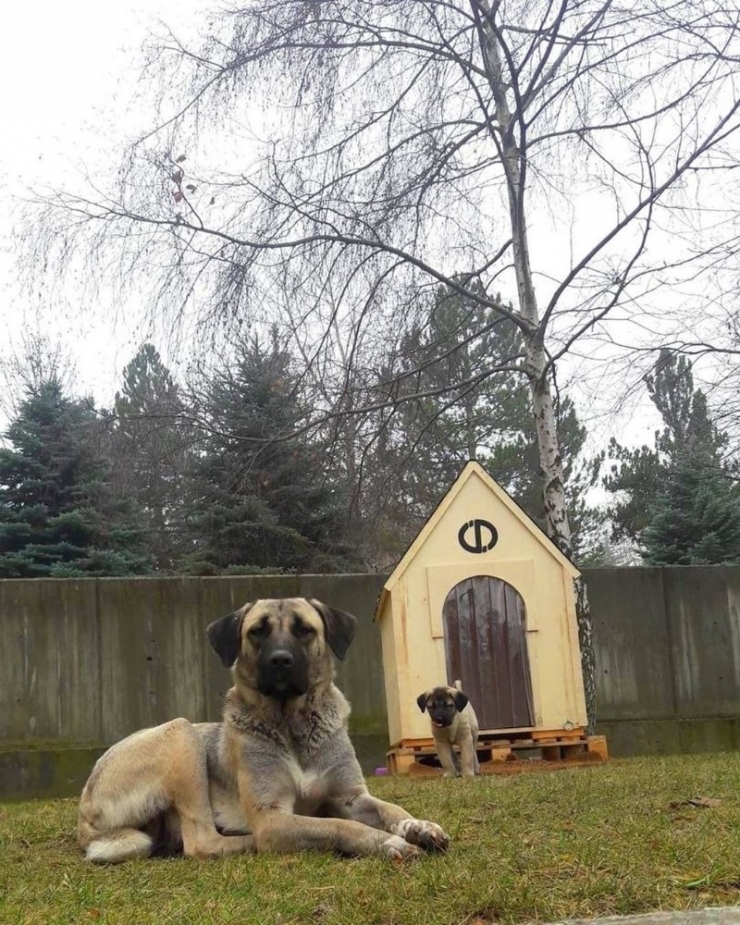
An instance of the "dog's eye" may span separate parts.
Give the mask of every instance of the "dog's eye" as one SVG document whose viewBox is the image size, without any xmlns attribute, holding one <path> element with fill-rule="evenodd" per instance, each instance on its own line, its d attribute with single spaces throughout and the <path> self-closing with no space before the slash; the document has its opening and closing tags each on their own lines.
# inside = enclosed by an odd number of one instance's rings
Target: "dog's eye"
<svg viewBox="0 0 740 925">
<path fill-rule="evenodd" d="M 300 622 L 296 622 L 293 626 L 293 634 L 298 638 L 307 639 L 315 635 L 315 630 L 310 625 Z"/>
<path fill-rule="evenodd" d="M 248 637 L 253 641 L 259 641 L 265 639 L 269 632 L 268 625 L 261 623 L 250 628 L 247 632 Z"/>
</svg>

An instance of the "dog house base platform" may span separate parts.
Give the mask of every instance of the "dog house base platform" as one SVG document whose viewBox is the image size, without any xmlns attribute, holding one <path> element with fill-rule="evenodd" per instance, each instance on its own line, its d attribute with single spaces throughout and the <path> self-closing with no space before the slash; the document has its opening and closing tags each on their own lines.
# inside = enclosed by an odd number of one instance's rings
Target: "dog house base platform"
<svg viewBox="0 0 740 925">
<path fill-rule="evenodd" d="M 478 752 L 481 773 L 508 773 L 533 769 L 537 765 L 550 768 L 556 765 L 565 767 L 608 760 L 608 748 L 605 736 L 588 736 L 582 727 L 565 730 L 508 730 L 501 732 L 482 732 L 479 737 Z M 404 739 L 386 753 L 387 770 L 392 774 L 420 776 L 440 776 L 442 772 L 436 757 L 436 750 L 433 738 Z"/>
</svg>

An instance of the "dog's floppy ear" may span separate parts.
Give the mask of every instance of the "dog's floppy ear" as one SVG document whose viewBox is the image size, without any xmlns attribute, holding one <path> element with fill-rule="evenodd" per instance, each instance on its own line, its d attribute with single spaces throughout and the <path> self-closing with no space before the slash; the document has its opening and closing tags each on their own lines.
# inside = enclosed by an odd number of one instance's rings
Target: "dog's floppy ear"
<svg viewBox="0 0 740 925">
<path fill-rule="evenodd" d="M 220 658 L 224 666 L 229 668 L 234 664 L 239 654 L 241 646 L 241 628 L 244 615 L 252 606 L 248 605 L 211 623 L 207 628 L 207 636 L 211 645 Z"/>
<path fill-rule="evenodd" d="M 337 659 L 343 660 L 356 632 L 357 622 L 354 616 L 346 612 L 332 608 L 315 599 L 311 599 L 309 602 L 319 614 L 324 624 L 326 640 Z"/>
<path fill-rule="evenodd" d="M 457 712 L 462 712 L 465 708 L 469 702 L 469 698 L 461 691 L 457 691 L 454 696 L 454 701 Z"/>
<path fill-rule="evenodd" d="M 416 702 L 421 712 L 425 712 L 427 704 L 428 698 L 428 692 L 425 692 L 418 697 Z"/>
</svg>

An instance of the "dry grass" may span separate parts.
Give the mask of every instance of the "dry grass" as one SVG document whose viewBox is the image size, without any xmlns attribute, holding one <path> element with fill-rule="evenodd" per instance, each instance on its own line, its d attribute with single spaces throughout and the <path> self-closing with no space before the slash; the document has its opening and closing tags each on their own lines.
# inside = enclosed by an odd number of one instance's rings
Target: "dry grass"
<svg viewBox="0 0 740 925">
<path fill-rule="evenodd" d="M 212 861 L 153 860 L 95 869 L 83 861 L 74 842 L 75 800 L 0 806 L 0 921 L 3 925 L 95 923 L 102 925 L 234 925 L 313 922 L 325 925 L 470 925 L 474 923 L 544 921 L 562 918 L 740 903 L 740 759 L 732 754 L 619 761 L 557 773 L 485 778 L 469 781 L 375 779 L 370 786 L 377 795 L 399 802 L 416 815 L 440 821 L 454 838 L 450 853 L 399 866 L 376 859 L 343 859 L 319 855 L 279 857 L 255 856 Z M 704 809 L 683 802 L 698 795 L 720 801 Z"/>
</svg>

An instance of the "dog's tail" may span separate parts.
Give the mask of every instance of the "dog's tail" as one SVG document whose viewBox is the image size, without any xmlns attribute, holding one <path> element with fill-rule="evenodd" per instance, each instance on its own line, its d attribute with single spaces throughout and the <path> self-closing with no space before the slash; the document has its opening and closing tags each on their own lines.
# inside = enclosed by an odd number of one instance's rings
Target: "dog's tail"
<svg viewBox="0 0 740 925">
<path fill-rule="evenodd" d="M 140 857 L 148 857 L 154 849 L 154 840 L 145 832 L 132 828 L 123 828 L 112 832 L 103 834 L 88 843 L 85 854 L 88 861 L 95 863 L 117 863 Z"/>
</svg>

